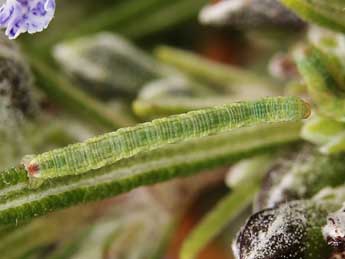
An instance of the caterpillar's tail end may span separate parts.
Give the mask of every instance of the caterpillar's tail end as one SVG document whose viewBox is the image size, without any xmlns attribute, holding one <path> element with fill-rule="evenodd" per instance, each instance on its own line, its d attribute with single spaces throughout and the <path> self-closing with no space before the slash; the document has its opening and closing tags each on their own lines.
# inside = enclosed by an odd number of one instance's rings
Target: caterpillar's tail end
<svg viewBox="0 0 345 259">
<path fill-rule="evenodd" d="M 27 155 L 29 156 L 25 156 L 22 160 L 22 163 L 24 166 L 30 178 L 31 177 L 37 177 L 38 173 L 39 175 L 40 168 L 38 164 L 35 160 L 33 155 Z"/>
</svg>

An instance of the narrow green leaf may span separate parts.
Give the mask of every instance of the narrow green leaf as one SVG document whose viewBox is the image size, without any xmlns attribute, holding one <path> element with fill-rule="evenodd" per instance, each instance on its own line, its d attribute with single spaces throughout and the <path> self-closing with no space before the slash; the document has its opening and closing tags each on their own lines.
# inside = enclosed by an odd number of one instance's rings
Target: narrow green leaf
<svg viewBox="0 0 345 259">
<path fill-rule="evenodd" d="M 336 77 L 332 75 L 334 71 L 330 68 L 329 59 L 325 53 L 314 47 L 310 47 L 300 52 L 296 52 L 295 58 L 300 72 L 302 75 L 308 87 L 308 91 L 319 109 L 319 112 L 324 115 L 339 121 L 345 121 L 345 93 L 337 81 Z"/>
<path fill-rule="evenodd" d="M 88 19 L 85 19 L 79 24 L 69 32 L 67 34 L 57 35 L 52 38 L 47 39 L 46 45 L 48 46 L 52 45 L 62 39 L 67 40 L 65 39 L 74 38 L 88 34 L 96 33 L 102 31 L 106 31 L 113 30 L 125 24 L 130 22 L 135 18 L 139 16 L 154 12 L 163 5 L 164 5 L 164 1 L 160 0 L 147 0 L 143 1 L 131 0 L 127 0 L 119 4 L 115 4 L 106 8 L 105 10 L 98 13 Z"/>
<path fill-rule="evenodd" d="M 308 42 L 316 48 L 322 51 L 325 55 L 322 56 L 324 63 L 327 67 L 330 73 L 334 78 L 338 85 L 342 90 L 345 90 L 345 52 L 343 47 L 345 39 L 345 35 L 341 33 L 334 32 L 330 30 L 321 28 L 317 26 L 310 26 L 308 33 Z"/>
<path fill-rule="evenodd" d="M 131 98 L 135 97 L 142 86 L 151 81 L 164 76 L 169 73 L 167 68 L 161 64 L 157 62 L 150 56 L 126 39 L 117 34 L 102 32 L 93 35 L 62 42 L 54 46 L 53 56 L 63 70 L 73 78 L 77 82 L 79 87 L 84 88 L 90 95 L 95 95 L 104 100 L 116 99 L 120 97 L 127 98 Z"/>
<path fill-rule="evenodd" d="M 246 160 L 244 160 L 235 165 L 236 169 L 232 168 L 230 172 L 230 178 L 233 173 L 237 174 L 230 184 L 232 189 L 230 193 L 219 201 L 215 207 L 207 214 L 191 233 L 187 238 L 183 245 L 180 253 L 181 259 L 191 259 L 196 258 L 198 254 L 207 244 L 210 241 L 226 227 L 226 225 L 239 215 L 245 209 L 250 205 L 256 194 L 259 189 L 261 180 L 266 173 L 269 167 L 272 163 L 272 155 L 268 156 L 259 156 Z"/>
<path fill-rule="evenodd" d="M 50 68 L 48 64 L 43 63 L 36 58 L 30 57 L 30 63 L 36 76 L 36 82 L 38 87 L 53 100 L 60 104 L 63 107 L 71 111 L 72 111 L 86 119 L 97 123 L 109 129 L 114 129 L 134 124 L 135 122 L 125 116 L 109 111 L 106 106 L 99 101 L 90 96 L 75 86 L 66 78 L 57 72 Z"/>
<path fill-rule="evenodd" d="M 184 243 L 180 255 L 181 259 L 191 259 L 195 258 L 202 248 L 213 238 L 229 223 L 231 219 L 236 217 L 242 211 L 249 206 L 253 199 L 255 194 L 259 189 L 258 182 L 253 182 L 242 186 L 241 188 L 236 189 L 220 201 L 216 206 L 202 221 L 192 232 Z"/>
<path fill-rule="evenodd" d="M 342 133 L 333 137 L 329 142 L 324 145 L 320 147 L 320 152 L 324 154 L 334 154 L 338 153 L 343 152 L 345 151 L 345 132 Z"/>
<path fill-rule="evenodd" d="M 252 96 L 239 95 L 219 97 L 179 97 L 160 98 L 144 99 L 138 99 L 133 102 L 133 109 L 135 114 L 142 118 L 154 118 L 167 116 L 177 114 L 185 113 L 190 111 L 213 107 L 220 105 L 224 105 L 240 100 L 245 100 L 258 99 L 256 98 L 267 96 L 266 94 L 262 94 L 258 93 L 255 98 Z"/>
<path fill-rule="evenodd" d="M 341 0 L 280 0 L 282 3 L 295 12 L 304 19 L 306 20 L 331 29 L 336 31 L 345 32 L 345 2 Z"/>
<path fill-rule="evenodd" d="M 244 84 L 248 85 L 249 84 L 262 85 L 262 90 L 269 91 L 277 94 L 279 88 L 274 85 L 271 80 L 263 76 L 258 75 L 249 71 L 233 66 L 220 64 L 206 59 L 190 52 L 166 46 L 161 46 L 155 49 L 155 56 L 161 61 L 171 65 L 192 76 L 203 81 L 214 82 L 225 88 L 229 88 L 229 84 L 236 84 L 240 86 Z"/>
<path fill-rule="evenodd" d="M 176 26 L 184 22 L 197 17 L 199 11 L 203 5 L 207 3 L 207 0 L 174 0 L 176 1 L 171 1 L 165 6 L 159 9 L 154 12 L 150 13 L 145 16 L 139 17 L 140 20 L 134 19 L 131 22 L 120 28 L 117 31 L 127 37 L 134 39 L 138 39 L 163 30 L 171 27 Z"/>
<path fill-rule="evenodd" d="M 264 182 L 255 205 L 255 211 L 259 211 L 267 208 L 271 208 L 287 201 L 303 199 L 308 199 L 327 187 L 336 187 L 345 183 L 344 178 L 344 154 L 332 155 L 323 155 L 309 148 L 304 148 L 299 153 L 289 154 L 288 160 L 281 160 L 274 165 L 275 170 L 272 170 Z"/>
<path fill-rule="evenodd" d="M 325 144 L 330 141 L 331 141 L 333 137 L 345 131 L 345 124 L 329 118 L 321 116 L 316 115 L 311 118 L 311 119 L 307 121 L 303 127 L 301 132 L 301 136 L 306 140 L 311 142 L 315 144 Z"/>
<path fill-rule="evenodd" d="M 302 130 L 301 135 L 304 139 L 321 146 L 319 150 L 324 154 L 333 154 L 343 152 L 345 151 L 345 145 L 344 143 L 345 139 L 344 135 L 345 131 L 345 123 L 334 120 L 329 118 L 316 115 L 310 120 L 305 123 Z"/>
<path fill-rule="evenodd" d="M 175 114 L 179 114 L 191 111 L 214 106 L 229 103 L 237 100 L 236 98 L 228 97 L 203 97 L 199 98 L 191 97 L 170 97 L 168 98 L 137 99 L 133 103 L 133 109 L 136 115 L 142 118 L 154 118 L 167 116 Z"/>
</svg>

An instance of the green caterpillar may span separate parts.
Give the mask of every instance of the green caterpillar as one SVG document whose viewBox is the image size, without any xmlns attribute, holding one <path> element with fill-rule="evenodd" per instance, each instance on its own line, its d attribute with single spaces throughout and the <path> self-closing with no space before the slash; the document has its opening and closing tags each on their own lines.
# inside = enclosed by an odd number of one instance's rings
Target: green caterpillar
<svg viewBox="0 0 345 259">
<path fill-rule="evenodd" d="M 213 134 L 227 131 L 232 129 L 254 125 L 260 123 L 267 123 L 299 120 L 310 116 L 310 106 L 298 97 L 275 97 L 249 102 L 239 102 L 212 108 L 204 109 L 183 114 L 155 120 L 132 127 L 120 129 L 115 132 L 108 133 L 88 140 L 86 142 L 70 145 L 64 148 L 58 149 L 25 159 L 24 164 L 29 176 L 44 179 L 84 173 L 88 171 L 112 164 L 121 159 L 130 157 L 140 152 L 153 150 L 166 144 L 173 143 L 187 139 L 206 136 Z"/>
</svg>

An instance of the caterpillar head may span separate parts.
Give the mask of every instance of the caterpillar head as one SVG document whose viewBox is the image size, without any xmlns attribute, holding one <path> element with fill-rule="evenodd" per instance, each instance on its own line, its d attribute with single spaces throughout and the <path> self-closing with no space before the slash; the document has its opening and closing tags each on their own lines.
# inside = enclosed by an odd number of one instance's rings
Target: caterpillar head
<svg viewBox="0 0 345 259">
<path fill-rule="evenodd" d="M 38 162 L 33 155 L 28 155 L 23 158 L 22 163 L 24 166 L 27 172 L 29 177 L 36 177 L 39 175 L 40 169 Z"/>
</svg>

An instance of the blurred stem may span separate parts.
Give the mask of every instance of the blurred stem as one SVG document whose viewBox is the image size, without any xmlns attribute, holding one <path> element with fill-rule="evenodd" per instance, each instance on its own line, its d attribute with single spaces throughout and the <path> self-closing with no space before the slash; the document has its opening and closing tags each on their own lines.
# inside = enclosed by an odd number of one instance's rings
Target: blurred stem
<svg viewBox="0 0 345 259">
<path fill-rule="evenodd" d="M 249 181 L 238 188 L 234 190 L 220 201 L 218 203 L 214 209 L 202 219 L 201 223 L 197 226 L 187 238 L 182 247 L 180 254 L 181 259 L 191 259 L 195 258 L 202 248 L 204 248 L 208 242 L 214 238 L 229 222 L 237 216 L 245 209 L 249 206 L 258 190 L 259 190 L 259 183 L 256 181 Z"/>
<path fill-rule="evenodd" d="M 146 14 L 147 15 L 143 17 L 139 17 L 140 21 L 136 19 L 132 19 L 126 26 L 121 27 L 116 30 L 125 36 L 130 38 L 135 39 L 141 38 L 162 30 L 175 26 L 187 20 L 192 18 L 197 17 L 199 10 L 209 1 L 205 0 L 176 0 L 174 1 L 167 1 L 168 4 L 159 9 L 154 12 Z"/>
<path fill-rule="evenodd" d="M 7 225 L 10 227 L 2 230 L 0 236 L 1 237 L 0 252 L 2 258 L 11 259 L 24 258 L 32 254 L 37 256 L 32 258 L 42 258 L 37 255 L 42 255 L 42 249 L 49 248 L 50 245 L 59 243 L 63 240 L 69 240 L 71 237 L 81 239 L 80 234 L 81 233 L 85 234 L 90 222 L 99 212 L 94 212 L 96 206 L 85 206 L 77 208 L 63 211 L 49 215 L 49 217 L 44 217 L 32 221 L 22 222 L 25 224 L 18 225 L 17 223 L 14 225 Z"/>
<path fill-rule="evenodd" d="M 45 214 L 49 212 L 82 203 L 99 200 L 127 192 L 137 187 L 169 180 L 173 178 L 192 175 L 201 171 L 233 163 L 245 158 L 274 149 L 282 145 L 299 140 L 299 133 L 302 123 L 283 123 L 281 124 L 269 124 L 258 127 L 252 127 L 228 133 L 177 144 L 168 145 L 164 148 L 149 152 L 140 154 L 129 159 L 122 160 L 109 167 L 79 175 L 51 179 L 36 189 L 30 189 L 27 174 L 22 166 L 0 173 L 0 223 L 9 224 Z"/>
<path fill-rule="evenodd" d="M 90 231 L 91 231 L 92 227 L 87 227 L 81 231 L 79 232 L 81 233 L 75 233 L 72 237 L 66 238 L 65 238 L 60 246 L 55 249 L 52 253 L 47 256 L 47 259 L 70 259 L 80 248 L 80 247 L 84 241 L 88 236 Z"/>
<path fill-rule="evenodd" d="M 333 75 L 336 71 L 330 68 L 333 68 L 332 63 L 327 54 L 315 47 L 308 47 L 295 52 L 295 58 L 299 71 L 307 85 L 309 94 L 317 105 L 318 111 L 325 116 L 330 117 L 338 121 L 343 122 L 345 121 L 345 94 L 342 88 L 337 81 L 337 77 Z"/>
<path fill-rule="evenodd" d="M 138 21 L 138 17 L 147 13 L 151 15 L 155 10 L 161 6 L 166 4 L 164 0 L 147 0 L 143 1 L 133 0 L 127 0 L 119 4 L 115 4 L 107 8 L 103 11 L 87 19 L 84 19 L 83 22 L 78 25 L 69 32 L 65 34 L 56 34 L 56 36 L 48 39 L 42 44 L 45 47 L 49 47 L 62 40 L 79 37 L 85 35 L 95 33 L 100 31 L 109 30 L 114 30 L 114 28 L 119 28 L 132 21 L 133 20 Z"/>
<path fill-rule="evenodd" d="M 306 0 L 279 0 L 286 6 L 291 9 L 304 19 L 310 21 L 319 25 L 324 26 L 336 31 L 345 32 L 345 23 L 344 14 L 345 2 L 341 1 L 341 2 L 325 0 L 318 0 L 314 1 Z"/>
<path fill-rule="evenodd" d="M 255 181 L 260 183 L 262 179 L 267 173 L 270 168 L 273 164 L 277 157 L 274 153 L 270 154 L 259 155 L 239 162 L 230 168 L 226 178 L 226 183 L 229 188 L 234 189 L 239 188 L 243 185 L 247 184 L 248 181 Z"/>
<path fill-rule="evenodd" d="M 255 74 L 243 69 L 234 66 L 217 63 L 190 52 L 165 46 L 161 46 L 156 49 L 155 52 L 156 57 L 163 62 L 167 63 L 196 78 L 201 80 L 216 83 L 225 88 L 228 88 L 230 84 L 244 85 L 245 84 L 260 84 L 270 89 L 273 93 L 278 91 L 278 87 L 274 86 L 272 81 L 265 77 Z"/>
<path fill-rule="evenodd" d="M 49 244 L 55 241 L 62 233 L 62 228 L 57 227 L 55 222 L 49 224 L 43 221 L 39 221 L 31 224 L 24 225 L 19 227 L 1 239 L 1 244 L 0 249 L 2 257 L 8 259 L 14 259 L 19 258 L 22 256 L 38 247 L 44 246 Z"/>
<path fill-rule="evenodd" d="M 135 100 L 132 105 L 134 113 L 141 118 L 150 119 L 154 118 L 167 116 L 175 114 L 185 113 L 190 111 L 222 105 L 227 104 L 241 100 L 252 100 L 265 96 L 260 96 L 260 92 L 255 96 L 246 96 L 241 94 L 237 94 L 225 96 L 211 97 L 171 97 L 165 98 L 139 99 Z"/>
<path fill-rule="evenodd" d="M 69 79 L 58 73 L 58 71 L 54 71 L 49 65 L 40 61 L 36 58 L 30 57 L 29 61 L 36 76 L 36 81 L 37 85 L 47 96 L 61 105 L 62 107 L 74 112 L 88 120 L 95 122 L 104 127 L 111 130 L 135 124 L 136 123 L 130 119 L 132 118 L 108 110 L 106 106 L 99 101 L 90 96 L 72 84 Z"/>
<path fill-rule="evenodd" d="M 28 140 L 35 151 L 36 152 L 44 152 L 47 148 L 47 146 L 51 146 L 60 147 L 65 146 L 69 144 L 77 142 L 77 139 L 70 134 L 65 130 L 62 128 L 54 124 L 53 125 L 43 126 L 42 124 L 37 127 L 35 127 L 31 130 L 30 135 L 30 139 Z M 39 129 L 38 127 L 42 127 Z"/>
<path fill-rule="evenodd" d="M 102 12 L 86 19 L 81 23 L 70 31 L 45 38 L 34 47 L 39 52 L 45 51 L 58 42 L 62 40 L 78 37 L 102 31 L 114 31 L 132 39 L 136 40 L 171 27 L 178 25 L 187 20 L 196 17 L 202 6 L 207 3 L 207 0 L 177 0 L 173 1 L 155 0 L 127 0 L 122 3 L 113 5 Z"/>
<path fill-rule="evenodd" d="M 259 192 L 261 181 L 267 171 L 267 169 L 272 162 L 269 156 L 258 156 L 239 163 L 246 163 L 246 166 L 241 168 L 236 174 L 240 174 L 241 179 L 237 182 L 231 184 L 232 189 L 230 193 L 219 201 L 215 207 L 200 222 L 187 238 L 182 247 L 180 255 L 181 255 L 181 259 L 191 259 L 196 258 L 198 253 L 218 234 L 233 220 L 237 217 L 250 205 L 254 198 L 258 190 Z"/>
</svg>

